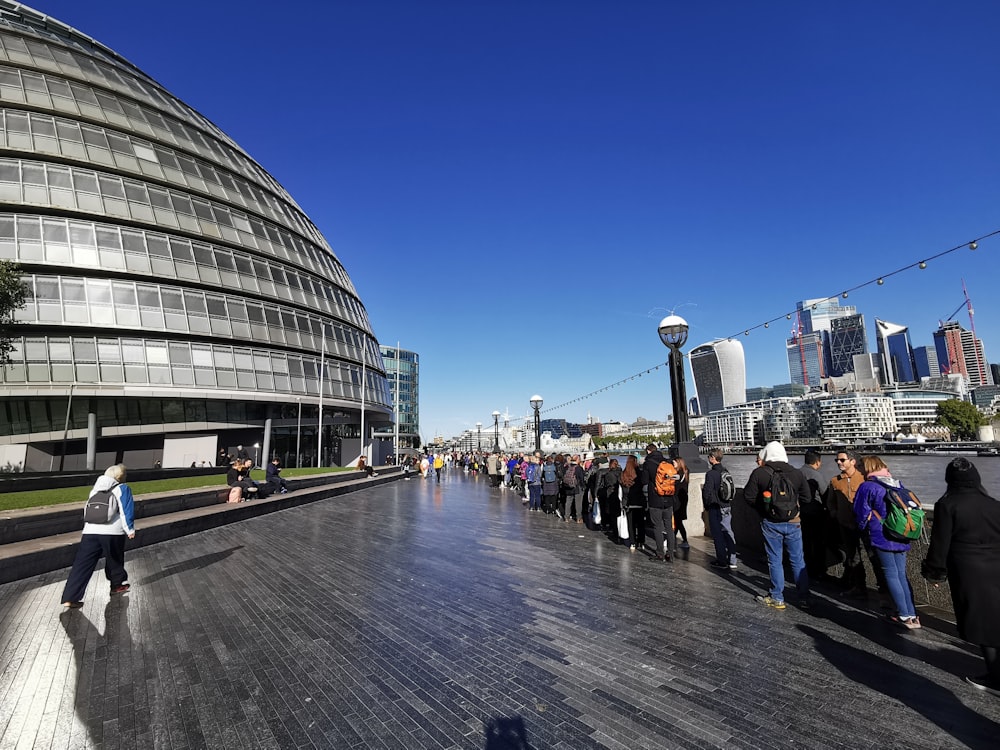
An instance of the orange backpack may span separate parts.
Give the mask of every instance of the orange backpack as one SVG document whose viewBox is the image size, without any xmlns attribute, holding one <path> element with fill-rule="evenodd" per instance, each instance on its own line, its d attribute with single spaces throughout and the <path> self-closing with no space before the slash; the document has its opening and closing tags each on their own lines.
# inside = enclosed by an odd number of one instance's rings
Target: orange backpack
<svg viewBox="0 0 1000 750">
<path fill-rule="evenodd" d="M 677 471 L 672 462 L 668 460 L 664 460 L 658 465 L 655 477 L 654 488 L 657 494 L 661 496 L 672 496 L 676 494 L 676 487 Z"/>
</svg>

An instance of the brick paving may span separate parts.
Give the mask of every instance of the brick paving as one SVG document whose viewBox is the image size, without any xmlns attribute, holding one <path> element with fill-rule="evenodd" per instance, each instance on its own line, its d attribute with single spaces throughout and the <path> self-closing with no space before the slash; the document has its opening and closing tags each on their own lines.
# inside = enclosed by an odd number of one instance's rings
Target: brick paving
<svg viewBox="0 0 1000 750">
<path fill-rule="evenodd" d="M 698 541 L 685 560 L 657 564 L 583 527 L 525 511 L 518 497 L 487 488 L 485 480 L 455 474 L 442 481 L 398 481 L 128 552 L 131 593 L 112 599 L 101 570 L 92 579 L 83 609 L 64 613 L 58 603 L 67 569 L 0 585 L 0 748 L 484 748 L 488 750 L 619 748 L 996 748 L 1000 743 L 1000 699 L 975 692 L 962 678 L 982 671 L 978 653 L 927 613 L 923 631 L 899 633 L 871 612 L 820 594 L 812 610 L 767 610 L 752 599 L 766 587 L 766 574 L 755 560 L 732 576 L 709 569 L 708 545 Z"/>
</svg>

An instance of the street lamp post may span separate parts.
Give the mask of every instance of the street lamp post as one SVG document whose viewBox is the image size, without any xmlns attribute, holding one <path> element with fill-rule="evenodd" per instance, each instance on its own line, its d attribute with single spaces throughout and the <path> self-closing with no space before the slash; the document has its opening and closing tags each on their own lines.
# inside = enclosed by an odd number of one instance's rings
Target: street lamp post
<svg viewBox="0 0 1000 750">
<path fill-rule="evenodd" d="M 495 409 L 492 413 L 494 420 L 494 440 L 493 453 L 499 453 L 500 451 L 499 441 L 498 437 L 499 433 L 498 428 L 498 423 L 500 412 Z"/>
<path fill-rule="evenodd" d="M 658 329 L 661 342 L 670 349 L 669 367 L 673 416 L 675 429 L 675 444 L 671 453 L 684 459 L 690 472 L 694 473 L 706 471 L 706 463 L 701 457 L 696 446 L 691 442 L 689 429 L 685 388 L 684 361 L 680 350 L 686 342 L 688 333 L 688 324 L 684 319 L 672 314 L 660 322 Z"/>
<path fill-rule="evenodd" d="M 687 322 L 681 317 L 674 315 L 669 315 L 659 323 L 658 331 L 661 341 L 670 350 L 669 365 L 671 384 L 672 404 L 675 432 L 675 443 L 689 443 L 689 434 L 686 407 L 685 385 L 683 367 L 683 357 L 680 352 L 681 347 L 686 343 L 689 328 Z"/>
<path fill-rule="evenodd" d="M 481 452 L 481 430 L 482 424 L 479 422 L 476 423 L 477 431 L 477 451 Z"/>
<path fill-rule="evenodd" d="M 543 400 L 541 396 L 536 394 L 537 395 L 532 396 L 529 402 L 534 410 L 534 424 L 535 446 L 536 451 L 540 451 L 540 410 L 543 403 Z"/>
<path fill-rule="evenodd" d="M 253 445 L 254 449 L 254 467 L 259 467 L 258 460 L 258 451 L 260 447 L 260 443 L 256 443 Z"/>
</svg>

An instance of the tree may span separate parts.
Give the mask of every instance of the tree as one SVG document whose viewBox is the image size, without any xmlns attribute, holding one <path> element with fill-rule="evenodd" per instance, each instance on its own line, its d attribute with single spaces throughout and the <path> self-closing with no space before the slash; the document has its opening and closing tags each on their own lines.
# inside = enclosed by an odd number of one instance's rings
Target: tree
<svg viewBox="0 0 1000 750">
<path fill-rule="evenodd" d="M 978 428 L 985 423 L 983 416 L 976 406 L 969 402 L 957 399 L 951 399 L 940 402 L 937 407 L 937 422 L 951 430 L 959 439 L 974 440 L 978 438 Z"/>
<path fill-rule="evenodd" d="M 30 290 L 27 284 L 23 281 L 19 267 L 14 263 L 7 261 L 0 261 L 0 367 L 7 365 L 13 346 L 9 333 L 9 329 L 14 320 L 14 314 L 23 307 L 30 294 Z"/>
</svg>

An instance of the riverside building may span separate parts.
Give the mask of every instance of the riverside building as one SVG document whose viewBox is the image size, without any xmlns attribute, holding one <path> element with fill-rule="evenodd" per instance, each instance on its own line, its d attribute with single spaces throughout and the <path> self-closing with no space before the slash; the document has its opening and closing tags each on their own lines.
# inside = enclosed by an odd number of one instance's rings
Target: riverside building
<svg viewBox="0 0 1000 750">
<path fill-rule="evenodd" d="M 364 307 L 344 267 L 318 230 L 277 181 L 222 131 L 115 52 L 74 29 L 19 4 L 0 0 L 0 258 L 19 262 L 33 296 L 15 319 L 13 362 L 0 371 L 0 466 L 16 470 L 92 468 L 122 461 L 135 468 L 211 462 L 238 444 L 257 446 L 258 462 L 275 455 L 287 465 L 338 464 L 356 458 L 374 430 L 391 424 L 392 408 L 384 365 Z"/>
</svg>

